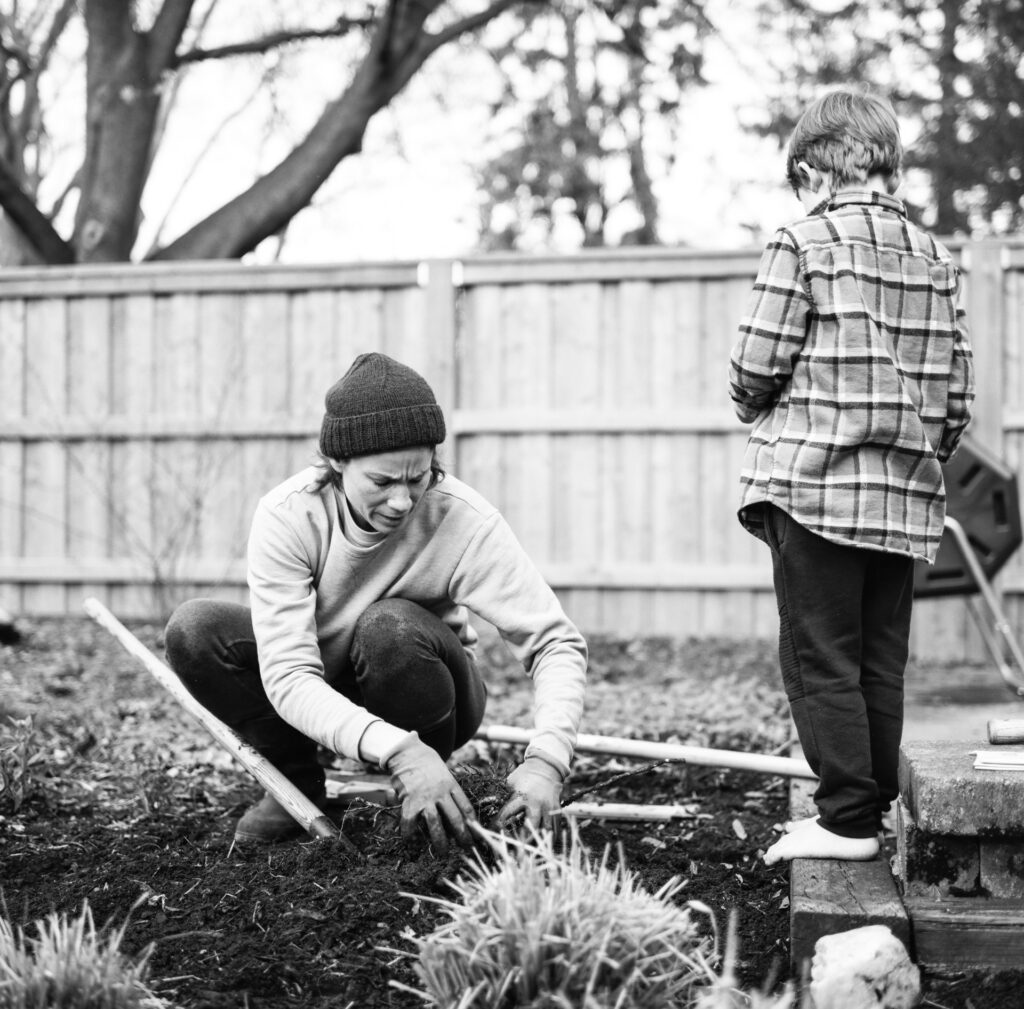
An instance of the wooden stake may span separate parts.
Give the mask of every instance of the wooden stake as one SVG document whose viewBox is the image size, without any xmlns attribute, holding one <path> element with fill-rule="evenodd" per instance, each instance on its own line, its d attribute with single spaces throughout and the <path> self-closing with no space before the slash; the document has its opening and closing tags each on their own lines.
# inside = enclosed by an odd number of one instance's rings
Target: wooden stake
<svg viewBox="0 0 1024 1009">
<path fill-rule="evenodd" d="M 580 818 L 610 819 L 636 821 L 665 821 L 675 819 L 695 819 L 699 814 L 697 805 L 672 805 L 584 802 L 573 802 L 554 811 L 552 815 Z"/>
<path fill-rule="evenodd" d="M 779 776 L 816 779 L 815 775 L 805 760 L 778 756 L 773 756 L 617 737 L 579 734 L 575 747 L 578 752 L 601 753 L 643 759 L 672 760 L 694 765 L 735 769 Z M 494 725 L 480 728 L 474 737 L 491 742 L 526 745 L 532 740 L 532 731 L 512 726 Z"/>
<path fill-rule="evenodd" d="M 86 613 L 115 637 L 127 651 L 140 660 L 147 669 L 216 740 L 275 798 L 310 835 L 316 838 L 336 838 L 354 854 L 358 851 L 321 810 L 265 758 L 189 694 L 177 676 L 147 648 L 98 600 L 90 597 L 83 602 Z"/>
</svg>

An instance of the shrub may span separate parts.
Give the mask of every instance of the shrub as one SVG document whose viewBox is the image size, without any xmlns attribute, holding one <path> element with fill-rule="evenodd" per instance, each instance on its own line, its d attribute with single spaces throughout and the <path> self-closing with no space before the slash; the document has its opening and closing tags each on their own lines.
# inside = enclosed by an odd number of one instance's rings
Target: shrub
<svg viewBox="0 0 1024 1009">
<path fill-rule="evenodd" d="M 685 883 L 676 877 L 654 894 L 644 891 L 624 865 L 610 863 L 608 850 L 596 864 L 572 828 L 565 850 L 557 850 L 553 834 L 536 835 L 531 842 L 485 833 L 492 851 L 471 857 L 467 871 L 452 884 L 458 900 L 437 900 L 450 919 L 428 936 L 414 940 L 419 954 L 415 970 L 425 989 L 417 994 L 444 1009 L 655 1009 L 692 1005 L 694 989 L 712 979 L 712 939 L 701 935 L 690 909 L 672 902 Z"/>
<path fill-rule="evenodd" d="M 38 936 L 28 938 L 22 929 L 13 927 L 7 919 L 0 916 L 0 1009 L 159 1009 L 167 1005 L 146 986 L 148 949 L 133 963 L 119 949 L 126 926 L 114 930 L 105 938 L 97 933 L 90 908 L 84 902 L 81 914 L 75 918 L 54 914 L 33 923 Z"/>
</svg>

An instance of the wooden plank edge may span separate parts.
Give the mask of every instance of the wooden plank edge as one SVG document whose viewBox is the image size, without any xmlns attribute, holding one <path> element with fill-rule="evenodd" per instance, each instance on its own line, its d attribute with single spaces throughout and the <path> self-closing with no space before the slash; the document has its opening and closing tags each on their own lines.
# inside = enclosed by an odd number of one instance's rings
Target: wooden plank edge
<svg viewBox="0 0 1024 1009">
<path fill-rule="evenodd" d="M 884 851 L 875 860 L 868 862 L 848 862 L 818 859 L 795 859 L 790 866 L 790 959 L 794 977 L 801 977 L 804 963 L 813 956 L 815 943 L 823 936 L 871 924 L 885 924 L 913 954 L 913 935 L 910 920 Z M 790 784 L 790 819 L 801 819 L 815 814 L 813 796 L 816 781 L 793 779 Z M 802 753 L 797 745 L 792 752 L 795 757 Z"/>
<path fill-rule="evenodd" d="M 939 971 L 980 969 L 991 970 L 1020 970 L 1024 964 L 1024 901 L 992 898 L 949 898 L 942 900 L 908 896 L 904 902 L 911 924 L 916 960 L 922 968 Z"/>
</svg>

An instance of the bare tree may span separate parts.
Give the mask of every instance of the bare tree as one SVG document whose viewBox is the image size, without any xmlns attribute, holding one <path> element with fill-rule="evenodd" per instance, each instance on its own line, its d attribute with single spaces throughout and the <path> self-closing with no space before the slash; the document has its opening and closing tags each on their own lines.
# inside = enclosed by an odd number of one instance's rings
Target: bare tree
<svg viewBox="0 0 1024 1009">
<path fill-rule="evenodd" d="M 141 203 L 175 79 L 199 63 L 262 54 L 308 40 L 349 37 L 359 39 L 361 55 L 354 69 L 339 61 L 337 96 L 328 102 L 306 135 L 279 162 L 238 195 L 167 244 L 151 250 L 147 259 L 238 258 L 281 230 L 304 208 L 342 160 L 359 151 L 370 119 L 386 106 L 438 49 L 477 30 L 517 3 L 540 3 L 536 0 L 484 0 L 475 12 L 461 12 L 441 0 L 390 0 L 367 4 L 357 13 L 340 13 L 321 27 L 290 28 L 206 49 L 201 44 L 201 27 L 213 0 L 161 0 L 144 28 L 139 0 L 84 0 L 81 21 L 86 38 L 84 147 L 80 168 L 68 188 L 78 201 L 70 234 L 61 234 L 54 222 L 58 205 L 45 210 L 38 203 L 40 177 L 32 160 L 46 139 L 41 125 L 40 82 L 50 65 L 57 42 L 79 16 L 75 0 L 44 1 L 22 22 L 12 13 L 0 15 L 0 113 L 8 140 L 0 148 L 0 207 L 38 260 L 48 263 L 127 261 L 139 234 Z"/>
<path fill-rule="evenodd" d="M 481 216 L 482 244 L 495 249 L 520 246 L 527 230 L 539 222 L 550 233 L 559 205 L 576 221 L 584 247 L 610 244 L 611 218 L 616 210 L 626 210 L 635 224 L 617 237 L 624 244 L 658 243 L 659 208 L 652 179 L 671 165 L 679 115 L 686 89 L 702 84 L 703 40 L 713 30 L 703 11 L 703 0 L 598 0 L 583 5 L 576 0 L 560 0 L 542 7 L 527 8 L 503 42 L 489 47 L 506 83 L 493 112 L 503 131 L 494 144 L 497 150 L 478 170 L 485 198 Z M 652 122 L 669 135 L 660 165 L 649 136 Z M 553 85 L 539 94 L 532 80 L 540 74 Z"/>
<path fill-rule="evenodd" d="M 967 5 L 956 0 L 878 0 L 822 5 L 820 0 L 760 0 L 763 36 L 777 41 L 788 32 L 784 62 L 776 67 L 779 83 L 768 99 L 769 117 L 755 128 L 785 141 L 808 100 L 834 85 L 871 85 L 891 98 L 900 116 L 914 126 L 905 164 L 929 181 L 915 209 L 939 234 L 1005 234 L 1024 228 L 1024 12 L 1017 0 L 978 0 Z"/>
</svg>

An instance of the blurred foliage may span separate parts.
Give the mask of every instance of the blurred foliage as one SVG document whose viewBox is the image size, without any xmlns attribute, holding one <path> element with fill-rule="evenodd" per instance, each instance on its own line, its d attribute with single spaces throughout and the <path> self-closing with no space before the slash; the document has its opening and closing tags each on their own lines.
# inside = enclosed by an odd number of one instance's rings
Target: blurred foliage
<svg viewBox="0 0 1024 1009">
<path fill-rule="evenodd" d="M 755 127 L 786 142 L 801 111 L 811 99 L 830 87 L 864 85 L 890 98 L 904 125 L 909 201 L 927 226 L 944 235 L 963 234 L 980 237 L 1012 233 L 1024 227 L 1024 2 L 1020 0 L 910 0 L 850 2 L 838 7 L 823 0 L 760 0 L 758 30 L 776 43 L 765 49 L 775 54 L 777 83 L 769 103 L 769 116 Z"/>
<path fill-rule="evenodd" d="M 673 3 L 666 0 L 561 0 L 537 7 L 523 7 L 495 28 L 503 34 L 487 43 L 504 85 L 491 110 L 493 127 L 487 144 L 491 152 L 477 173 L 482 194 L 480 234 L 483 249 L 518 249 L 548 242 L 560 219 L 578 232 L 578 244 L 585 247 L 658 243 L 658 206 L 652 180 L 668 174 L 679 139 L 679 112 L 686 90 L 703 84 L 704 43 L 711 29 L 700 0 Z"/>
</svg>

